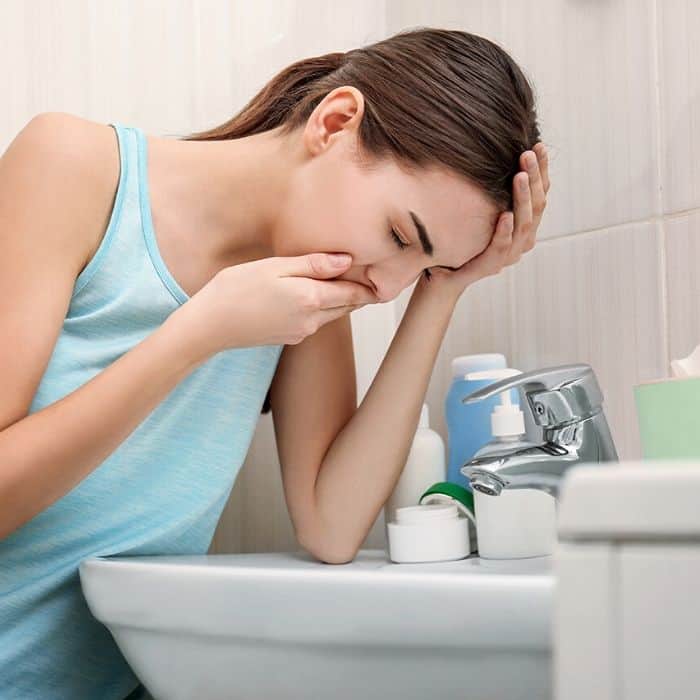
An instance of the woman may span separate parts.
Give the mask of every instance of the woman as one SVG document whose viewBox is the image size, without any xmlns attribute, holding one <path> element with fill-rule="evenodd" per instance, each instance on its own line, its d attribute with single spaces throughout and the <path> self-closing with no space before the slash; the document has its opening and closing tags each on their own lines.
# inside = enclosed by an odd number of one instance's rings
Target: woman
<svg viewBox="0 0 700 700">
<path fill-rule="evenodd" d="M 0 452 L 0 698 L 122 698 L 142 691 L 106 628 L 93 618 L 80 591 L 79 563 L 89 556 L 205 553 L 248 447 L 260 412 L 272 409 L 287 506 L 300 544 L 323 563 L 351 561 L 396 482 L 408 452 L 435 358 L 456 302 L 466 287 L 516 261 L 533 246 L 549 187 L 546 152 L 539 139 L 531 87 L 511 58 L 491 41 L 465 32 L 426 28 L 404 32 L 363 48 L 298 61 L 274 77 L 236 117 L 217 128 L 182 139 L 147 137 L 138 127 L 99 124 L 60 113 L 39 114 L 18 134 L 0 160 L 0 279 L 2 332 Z M 365 304 L 388 302 L 419 277 L 400 327 L 361 406 L 357 408 L 349 312 Z"/>
</svg>

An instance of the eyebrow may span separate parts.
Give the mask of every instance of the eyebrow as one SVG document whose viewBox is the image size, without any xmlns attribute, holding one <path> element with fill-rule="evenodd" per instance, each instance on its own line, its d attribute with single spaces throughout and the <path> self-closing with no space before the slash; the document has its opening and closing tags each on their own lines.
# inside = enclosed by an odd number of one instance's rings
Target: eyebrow
<svg viewBox="0 0 700 700">
<path fill-rule="evenodd" d="M 425 253 L 434 258 L 434 247 L 426 228 L 416 213 L 409 209 L 409 213 L 417 231 L 420 242 Z M 441 266 L 437 267 L 444 267 L 451 270 L 457 270 L 457 267 Z"/>
</svg>

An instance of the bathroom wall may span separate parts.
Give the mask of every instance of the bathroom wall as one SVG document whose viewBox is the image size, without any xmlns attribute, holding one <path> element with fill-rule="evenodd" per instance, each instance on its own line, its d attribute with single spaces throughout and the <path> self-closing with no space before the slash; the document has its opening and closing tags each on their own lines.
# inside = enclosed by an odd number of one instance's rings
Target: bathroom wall
<svg viewBox="0 0 700 700">
<path fill-rule="evenodd" d="M 446 438 L 442 403 L 450 381 L 450 361 L 455 355 L 485 352 L 505 352 L 511 366 L 524 370 L 580 361 L 592 365 L 605 396 L 604 406 L 621 460 L 641 457 L 632 385 L 668 375 L 670 359 L 687 355 L 700 340 L 700 63 L 693 40 L 700 30 L 700 5 L 692 0 L 609 0 L 600 3 L 575 0 L 456 0 L 437 3 L 414 0 L 386 0 L 385 34 L 420 25 L 457 28 L 484 35 L 505 47 L 529 76 L 536 90 L 542 137 L 550 153 L 551 187 L 536 246 L 515 265 L 468 288 L 460 299 L 436 362 L 426 398 L 434 427 Z M 363 546 L 384 547 L 382 513 Z M 400 321 L 412 290 L 407 288 L 395 301 L 396 322 Z M 255 535 L 255 546 L 262 546 L 261 536 Z M 275 548 L 274 535 L 265 544 Z"/>
<path fill-rule="evenodd" d="M 115 3 L 86 0 L 32 0 L 3 0 L 0 4 L 0 86 L 3 108 L 0 112 L 0 153 L 34 114 L 47 111 L 64 111 L 103 123 L 114 121 L 141 127 L 149 134 L 177 137 L 221 123 L 237 112 L 264 83 L 288 64 L 303 57 L 352 48 L 381 39 L 385 34 L 385 6 L 382 0 L 357 0 L 352 3 L 330 3 L 319 0 L 264 0 L 254 3 L 225 0 L 125 0 Z M 262 416 L 243 469 L 240 473 L 212 545 L 212 551 L 246 551 L 297 548 L 283 496 L 271 417 Z M 393 303 L 363 309 L 353 317 L 358 394 L 364 395 L 392 337 L 396 323 Z"/>
<path fill-rule="evenodd" d="M 0 146 L 2 150 L 30 117 L 41 111 L 65 111 L 103 122 L 114 121 L 139 125 L 150 133 L 177 136 L 229 119 L 275 72 L 298 58 L 363 45 L 408 27 L 438 26 L 480 33 L 504 46 L 527 73 L 536 89 L 542 136 L 550 152 L 551 191 L 536 247 L 513 266 L 468 288 L 458 305 L 438 358 L 427 395 L 434 427 L 446 437 L 442 403 L 450 378 L 449 359 L 460 354 L 498 351 L 521 370 L 582 361 L 593 366 L 604 393 L 605 409 L 621 459 L 641 456 L 632 389 L 634 383 L 669 375 L 669 359 L 687 354 L 700 340 L 700 68 L 692 42 L 700 30 L 700 5 L 692 0 L 445 0 L 438 2 L 399 0 L 339 2 L 272 0 L 241 4 L 230 0 L 160 0 L 121 2 L 6 0 L 0 4 L 0 25 L 5 29 L 0 47 L 0 84 L 4 97 L 0 121 Z M 211 551 L 226 552 L 296 549 L 283 495 L 270 415 L 263 415 L 213 542 Z M 393 303 L 360 309 L 352 317 L 358 372 L 358 396 L 361 400 L 386 350 L 411 294 L 408 288 Z M 381 514 L 364 546 L 383 547 L 383 520 Z"/>
<path fill-rule="evenodd" d="M 698 231 L 700 132 L 700 64 L 690 38 L 700 29 L 700 5 L 682 0 L 611 0 L 604 2 L 538 0 L 531 2 L 462 2 L 431 4 L 410 1 L 389 3 L 387 32 L 419 24 L 459 27 L 484 35 L 504 46 L 524 69 L 536 87 L 542 135 L 551 155 L 551 188 L 536 247 L 506 273 L 481 281 L 466 291 L 455 314 L 433 374 L 428 399 L 444 435 L 441 402 L 450 380 L 449 359 L 459 353 L 504 351 L 513 366 L 524 371 L 568 362 L 586 362 L 594 368 L 605 397 L 605 409 L 621 459 L 641 457 L 632 386 L 636 383 L 669 375 L 669 359 L 687 355 L 700 340 L 700 235 Z M 396 306 L 399 318 L 409 295 L 405 291 Z"/>
</svg>

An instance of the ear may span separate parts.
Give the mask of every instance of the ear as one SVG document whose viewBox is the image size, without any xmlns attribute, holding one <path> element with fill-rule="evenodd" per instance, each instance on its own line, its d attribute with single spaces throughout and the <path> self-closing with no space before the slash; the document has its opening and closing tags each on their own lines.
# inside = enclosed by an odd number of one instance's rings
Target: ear
<svg viewBox="0 0 700 700">
<path fill-rule="evenodd" d="M 341 86 L 329 92 L 316 107 L 308 119 L 302 137 L 306 148 L 315 155 L 326 149 L 339 138 L 351 134 L 354 138 L 361 123 L 365 106 L 364 97 L 358 89 L 352 86 Z"/>
</svg>

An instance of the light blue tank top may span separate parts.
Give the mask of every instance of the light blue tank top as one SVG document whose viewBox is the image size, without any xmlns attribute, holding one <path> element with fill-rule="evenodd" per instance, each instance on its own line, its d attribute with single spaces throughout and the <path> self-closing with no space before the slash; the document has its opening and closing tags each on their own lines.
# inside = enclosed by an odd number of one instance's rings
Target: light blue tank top
<svg viewBox="0 0 700 700">
<path fill-rule="evenodd" d="M 106 627 L 92 616 L 82 595 L 78 571 L 80 561 L 91 556 L 207 553 L 219 518 L 247 452 L 283 346 L 268 345 L 220 351 L 187 375 L 108 458 L 69 492 L 0 542 L 0 699 L 121 700 L 139 685 Z M 119 145 L 121 172 L 110 221 L 97 251 L 76 280 L 66 319 L 29 411 L 36 412 L 80 387 L 157 329 L 188 297 L 168 270 L 160 254 L 153 228 L 147 180 L 147 143 L 142 129 L 113 123 Z"/>
</svg>

